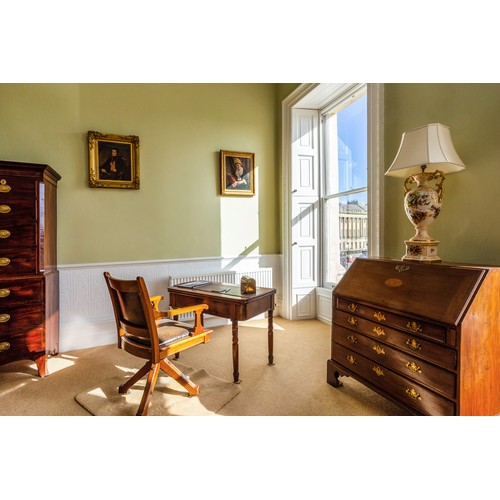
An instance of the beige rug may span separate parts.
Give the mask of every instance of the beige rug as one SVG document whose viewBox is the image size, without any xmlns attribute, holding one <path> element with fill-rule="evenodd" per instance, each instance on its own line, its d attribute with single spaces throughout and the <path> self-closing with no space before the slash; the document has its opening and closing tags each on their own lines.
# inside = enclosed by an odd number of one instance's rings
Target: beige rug
<svg viewBox="0 0 500 500">
<path fill-rule="evenodd" d="M 148 411 L 148 416 L 214 416 L 220 410 L 240 392 L 240 387 L 234 383 L 212 376 L 204 370 L 196 370 L 179 363 L 175 364 L 194 382 L 200 386 L 200 395 L 190 397 L 184 388 L 162 371 L 159 376 Z M 129 393 L 123 395 L 118 393 L 118 387 L 130 377 L 125 375 L 104 380 L 102 383 L 79 394 L 75 397 L 76 401 L 90 413 L 96 416 L 132 416 L 136 414 L 141 400 L 145 384 L 146 376 L 134 385 Z"/>
</svg>

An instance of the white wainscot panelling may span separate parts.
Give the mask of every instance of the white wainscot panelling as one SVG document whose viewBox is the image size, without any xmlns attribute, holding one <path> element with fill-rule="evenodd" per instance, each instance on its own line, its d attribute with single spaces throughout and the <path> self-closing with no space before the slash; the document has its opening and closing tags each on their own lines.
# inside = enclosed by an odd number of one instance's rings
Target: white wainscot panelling
<svg viewBox="0 0 500 500">
<path fill-rule="evenodd" d="M 317 318 L 325 323 L 330 324 L 332 319 L 332 289 L 318 287 L 316 290 Z"/>
<path fill-rule="evenodd" d="M 243 273 L 257 276 L 259 268 L 272 268 L 272 284 L 267 282 L 257 286 L 274 287 L 277 291 L 275 316 L 279 315 L 282 294 L 281 289 L 281 255 L 267 255 L 241 258 L 212 258 L 183 260 L 88 264 L 69 266 L 59 266 L 60 288 L 60 337 L 59 342 L 60 352 L 116 343 L 117 339 L 113 312 L 103 276 L 104 271 L 108 271 L 112 276 L 124 279 L 134 279 L 138 276 L 144 276 L 150 295 L 162 295 L 166 298 L 159 306 L 163 308 L 168 308 L 168 281 L 171 276 L 195 276 L 225 272 L 235 272 L 238 277 Z M 206 322 L 208 327 L 227 323 L 226 319 L 211 317 L 211 323 Z M 264 273 L 268 277 L 270 273 Z"/>
</svg>

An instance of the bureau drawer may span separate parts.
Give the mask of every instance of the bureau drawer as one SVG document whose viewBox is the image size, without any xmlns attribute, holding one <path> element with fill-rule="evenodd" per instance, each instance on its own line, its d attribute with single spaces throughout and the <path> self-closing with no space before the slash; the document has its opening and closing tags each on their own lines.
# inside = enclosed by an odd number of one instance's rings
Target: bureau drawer
<svg viewBox="0 0 500 500">
<path fill-rule="evenodd" d="M 388 368 L 390 368 L 400 373 L 404 376 L 418 383 L 426 386 L 441 393 L 445 396 L 454 399 L 456 395 L 455 391 L 456 385 L 456 378 L 455 374 L 445 370 L 393 348 L 383 343 L 341 327 L 335 326 L 333 330 L 333 340 L 335 344 L 339 344 L 376 362 Z M 334 352 L 337 346 L 332 344 L 332 352 Z"/>
<path fill-rule="evenodd" d="M 20 198 L 36 198 L 37 180 L 29 177 L 15 176 L 4 171 L 5 172 L 0 172 L 0 205 L 6 201 L 16 200 Z"/>
<path fill-rule="evenodd" d="M 37 241 L 36 222 L 26 223 L 16 223 L 10 222 L 6 223 L 0 217 L 0 253 L 2 248 L 29 246 L 29 247 L 36 246 Z"/>
<path fill-rule="evenodd" d="M 2 196 L 0 196 L 0 225 L 5 222 L 30 221 L 35 221 L 37 216 L 36 205 L 36 201 L 31 199 L 25 199 L 7 200 Z"/>
<path fill-rule="evenodd" d="M 44 296 L 44 282 L 40 279 L 29 279 L 15 280 L 0 280 L 0 309 L 17 305 L 25 305 L 31 303 L 36 303 L 43 302 Z"/>
<path fill-rule="evenodd" d="M 31 248 L 20 248 L 16 249 L 12 248 L 0 248 L 0 279 L 5 276 L 28 274 L 34 274 L 36 271 L 37 254 L 35 246 Z"/>
<path fill-rule="evenodd" d="M 46 350 L 44 331 L 41 327 L 39 328 L 34 328 L 25 333 L 9 334 L 4 334 L 0 333 L 0 365 L 8 363 L 15 360 L 32 357 L 35 354 L 45 354 Z"/>
<path fill-rule="evenodd" d="M 32 329 L 40 327 L 44 320 L 44 309 L 43 304 L 31 304 L 33 305 L 22 306 L 0 307 L 0 337 L 4 334 L 18 332 L 28 331 Z"/>
<path fill-rule="evenodd" d="M 411 333 L 407 333 L 376 322 L 370 321 L 366 319 L 334 309 L 333 312 L 333 323 L 332 328 L 335 329 L 337 325 L 359 332 L 385 343 L 392 345 L 417 357 L 425 359 L 450 370 L 455 370 L 457 361 L 456 351 L 452 349 L 421 338 Z"/>
<path fill-rule="evenodd" d="M 407 332 L 442 342 L 446 342 L 446 327 L 437 325 L 416 319 L 410 316 L 400 315 L 396 314 L 374 307 L 367 306 L 338 297 L 334 295 L 334 311 L 337 309 L 376 322 L 380 324 L 389 325 Z"/>
<path fill-rule="evenodd" d="M 455 403 L 396 373 L 391 370 L 380 365 L 371 360 L 337 344 L 331 360 L 344 367 L 355 376 L 356 375 L 400 401 L 405 405 L 414 408 L 420 413 L 428 415 L 454 415 L 456 412 Z"/>
</svg>

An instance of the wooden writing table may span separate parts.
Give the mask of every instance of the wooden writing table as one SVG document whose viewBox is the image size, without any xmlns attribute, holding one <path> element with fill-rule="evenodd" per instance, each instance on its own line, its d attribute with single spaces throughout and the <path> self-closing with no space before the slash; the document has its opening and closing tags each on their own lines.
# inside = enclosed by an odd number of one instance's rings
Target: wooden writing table
<svg viewBox="0 0 500 500">
<path fill-rule="evenodd" d="M 275 299 L 276 289 L 257 287 L 255 294 L 240 294 L 240 285 L 234 285 L 219 283 L 212 283 L 207 285 L 191 288 L 177 285 L 168 288 L 170 305 L 174 308 L 184 307 L 196 304 L 203 303 L 209 306 L 207 313 L 212 315 L 230 319 L 232 323 L 232 345 L 233 367 L 233 379 L 235 383 L 239 383 L 238 321 L 244 321 L 267 311 L 268 315 L 268 364 L 273 366 L 273 312 L 275 305 Z"/>
</svg>

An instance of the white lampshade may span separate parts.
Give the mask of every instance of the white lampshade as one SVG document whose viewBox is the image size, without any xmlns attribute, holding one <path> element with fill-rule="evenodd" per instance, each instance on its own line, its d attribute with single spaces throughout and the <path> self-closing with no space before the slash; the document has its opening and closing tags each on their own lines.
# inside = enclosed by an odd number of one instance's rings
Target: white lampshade
<svg viewBox="0 0 500 500">
<path fill-rule="evenodd" d="M 399 177 L 406 177 L 418 173 L 417 169 L 423 166 L 431 166 L 432 170 L 439 170 L 445 173 L 455 172 L 466 168 L 456 151 L 452 141 L 450 131 L 448 127 L 439 123 L 432 123 L 403 133 L 399 150 L 393 162 L 384 175 Z"/>
</svg>

